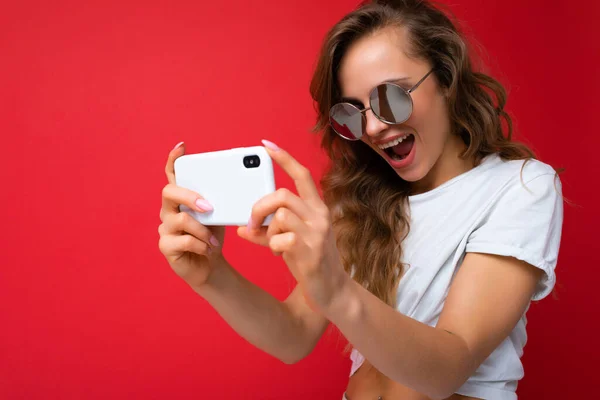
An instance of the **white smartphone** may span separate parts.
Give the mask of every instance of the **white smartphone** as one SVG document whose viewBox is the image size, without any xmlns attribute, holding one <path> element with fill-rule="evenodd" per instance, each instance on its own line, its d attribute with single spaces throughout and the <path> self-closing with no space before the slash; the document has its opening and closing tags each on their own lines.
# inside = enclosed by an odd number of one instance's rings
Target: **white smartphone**
<svg viewBox="0 0 600 400">
<path fill-rule="evenodd" d="M 275 191 L 275 184 L 272 160 L 262 145 L 254 147 L 242 148 L 203 153 L 184 155 L 175 160 L 174 167 L 176 185 L 196 192 L 208 201 L 215 209 L 210 212 L 200 213 L 181 204 L 180 210 L 188 213 L 202 224 L 208 226 L 242 226 L 247 225 L 254 204 L 264 196 Z M 263 221 L 265 226 L 269 224 L 272 216 Z"/>
</svg>

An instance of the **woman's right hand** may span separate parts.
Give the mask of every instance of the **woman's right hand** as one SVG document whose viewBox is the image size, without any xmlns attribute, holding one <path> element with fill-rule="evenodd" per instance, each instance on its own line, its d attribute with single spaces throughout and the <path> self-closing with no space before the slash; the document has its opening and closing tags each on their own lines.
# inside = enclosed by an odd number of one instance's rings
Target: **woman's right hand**
<svg viewBox="0 0 600 400">
<path fill-rule="evenodd" d="M 175 185 L 174 161 L 185 153 L 183 141 L 175 147 L 169 154 L 165 170 L 168 181 L 162 192 L 162 207 L 160 213 L 161 224 L 158 229 L 160 237 L 159 248 L 176 274 L 186 281 L 193 288 L 197 288 L 206 282 L 214 268 L 224 261 L 222 253 L 222 247 L 225 231 L 225 227 L 206 227 L 186 213 L 179 210 L 180 204 L 201 212 L 211 211 L 212 206 L 197 193 Z"/>
</svg>

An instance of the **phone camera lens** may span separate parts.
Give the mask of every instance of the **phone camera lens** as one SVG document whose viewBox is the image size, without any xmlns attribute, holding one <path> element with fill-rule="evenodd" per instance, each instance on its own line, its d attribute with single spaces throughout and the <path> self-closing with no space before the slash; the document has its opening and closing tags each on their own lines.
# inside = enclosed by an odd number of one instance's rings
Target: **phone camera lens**
<svg viewBox="0 0 600 400">
<path fill-rule="evenodd" d="M 260 160 L 259 156 L 255 155 L 250 155 L 252 156 L 245 156 L 243 160 L 243 163 L 246 168 L 256 168 L 260 166 Z"/>
</svg>

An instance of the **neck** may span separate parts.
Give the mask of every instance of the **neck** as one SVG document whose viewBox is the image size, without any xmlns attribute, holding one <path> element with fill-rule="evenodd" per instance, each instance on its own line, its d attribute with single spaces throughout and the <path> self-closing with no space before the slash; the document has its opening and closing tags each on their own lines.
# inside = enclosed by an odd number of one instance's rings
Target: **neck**
<svg viewBox="0 0 600 400">
<path fill-rule="evenodd" d="M 458 135 L 451 135 L 442 153 L 426 176 L 422 179 L 412 184 L 412 194 L 420 194 L 432 190 L 455 177 L 468 171 L 474 167 L 474 161 L 470 158 L 464 159 L 459 156 L 468 148 Z"/>
</svg>

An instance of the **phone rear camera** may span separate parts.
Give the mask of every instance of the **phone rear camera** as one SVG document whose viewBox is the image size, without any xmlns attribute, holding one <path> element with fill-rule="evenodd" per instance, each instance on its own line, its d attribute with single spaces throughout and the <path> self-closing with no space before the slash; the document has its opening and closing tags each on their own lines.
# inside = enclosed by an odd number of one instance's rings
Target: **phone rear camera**
<svg viewBox="0 0 600 400">
<path fill-rule="evenodd" d="M 252 156 L 245 156 L 243 160 L 243 163 L 246 168 L 256 168 L 260 166 L 260 160 L 259 156 L 255 155 L 250 155 Z"/>
</svg>

